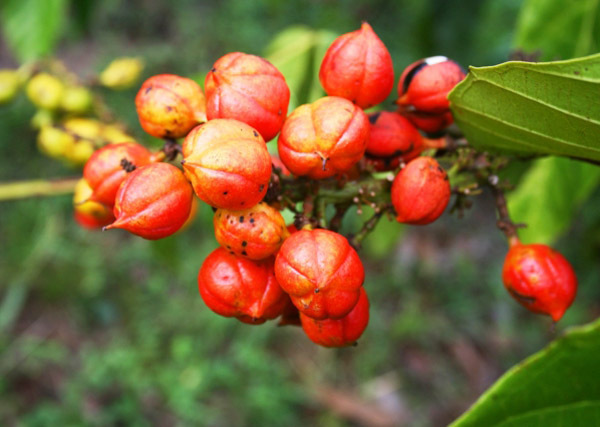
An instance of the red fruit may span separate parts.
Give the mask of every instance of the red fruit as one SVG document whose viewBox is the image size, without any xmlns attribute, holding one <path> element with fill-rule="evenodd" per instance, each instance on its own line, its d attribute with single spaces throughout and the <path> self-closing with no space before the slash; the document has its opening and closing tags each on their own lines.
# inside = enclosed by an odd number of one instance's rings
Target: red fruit
<svg viewBox="0 0 600 427">
<path fill-rule="evenodd" d="M 313 179 L 320 179 L 329 177 L 348 171 L 364 154 L 368 140 L 369 128 L 368 118 L 362 110 L 347 100 L 339 97 L 324 97 L 311 104 L 302 105 L 292 112 L 284 124 L 278 143 L 279 156 L 288 169 L 295 175 L 301 176 L 306 175 Z"/>
<path fill-rule="evenodd" d="M 516 300 L 530 311 L 550 315 L 555 322 L 559 320 L 574 300 L 577 289 L 577 281 L 574 270 L 568 261 L 559 253 L 546 245 L 538 244 L 523 245 L 517 240 L 511 246 L 505 259 L 502 276 L 505 287 Z"/>
<path fill-rule="evenodd" d="M 227 249 L 230 253 L 256 260 L 267 258 L 275 253 L 289 234 L 284 219 L 278 211 L 265 203 L 260 203 L 251 208 L 241 211 L 235 211 L 222 209 L 216 210 L 213 221 L 216 239 L 222 247 Z"/>
<path fill-rule="evenodd" d="M 415 112 L 410 113 L 405 111 L 401 113 L 415 126 L 419 129 L 429 134 L 436 134 L 438 133 L 453 123 L 453 117 L 451 112 L 447 111 L 443 113 L 434 114 L 430 113 Z"/>
<path fill-rule="evenodd" d="M 229 119 L 215 119 L 193 129 L 188 135 L 183 143 L 184 171 L 199 198 L 213 207 L 234 210 L 243 210 L 256 205 L 265 196 L 271 176 L 271 159 L 264 140 L 256 130 L 244 123 Z"/>
<path fill-rule="evenodd" d="M 396 176 L 392 185 L 391 194 L 392 202 L 397 214 L 397 221 L 403 223 L 422 225 L 435 221 L 443 212 L 448 204 L 451 192 L 450 186 L 446 172 L 435 159 L 428 157 L 420 157 L 411 161 Z"/>
<path fill-rule="evenodd" d="M 184 136 L 196 125 L 206 121 L 206 100 L 200 86 L 194 80 L 170 74 L 162 74 L 151 77 L 144 82 L 135 99 L 136 108 L 142 128 L 149 134 L 158 138 L 179 138 Z"/>
<path fill-rule="evenodd" d="M 348 314 L 357 303 L 361 287 L 364 281 L 364 269 L 361 261 L 355 250 L 351 247 L 346 238 L 339 234 L 328 230 L 316 229 L 298 231 L 285 240 L 276 258 L 275 267 L 275 272 L 277 279 L 284 291 L 288 293 L 296 307 L 305 315 L 317 319 L 340 318 Z"/>
<path fill-rule="evenodd" d="M 406 162 L 416 157 L 421 153 L 423 146 L 423 138 L 417 129 L 413 126 L 409 120 L 396 113 L 386 111 L 369 114 L 369 120 L 371 124 L 369 138 L 365 156 L 368 159 L 394 162 L 398 165 L 401 159 Z"/>
<path fill-rule="evenodd" d="M 127 142 L 128 143 L 109 144 L 94 152 L 83 168 L 83 176 L 93 191 L 90 200 L 100 202 L 112 207 L 114 204 L 117 191 L 120 185 L 128 174 L 122 165 L 130 165 L 128 167 L 140 167 L 151 163 L 151 155 L 150 151 L 140 144 Z"/>
<path fill-rule="evenodd" d="M 342 347 L 354 344 L 362 334 L 368 325 L 369 317 L 369 303 L 366 291 L 361 287 L 359 300 L 353 309 L 345 316 L 339 319 L 333 319 L 317 320 L 300 313 L 300 319 L 303 329 L 306 334 L 314 343 L 327 347 Z"/>
<path fill-rule="evenodd" d="M 114 221 L 114 216 L 110 210 L 107 210 L 106 216 L 102 217 L 94 216 L 93 214 L 89 214 L 75 210 L 74 213 L 74 218 L 77 223 L 82 227 L 90 230 L 99 229 L 109 224 Z"/>
<path fill-rule="evenodd" d="M 301 326 L 300 318 L 300 314 L 298 310 L 291 300 L 288 295 L 286 304 L 282 312 L 281 316 L 278 323 L 278 326 L 287 326 L 285 325 Z"/>
<path fill-rule="evenodd" d="M 446 113 L 449 108 L 448 94 L 465 76 L 463 69 L 456 63 L 443 56 L 435 56 L 420 60 L 408 66 L 402 73 L 398 88 L 399 98 L 396 103 L 410 112 L 414 110 L 426 113 Z"/>
<path fill-rule="evenodd" d="M 193 192 L 191 186 L 182 173 L 177 167 L 167 163 L 156 163 L 138 168 L 129 174 L 120 187 L 118 191 L 114 208 L 115 222 L 105 228 L 121 228 L 147 239 L 153 240 L 167 237 L 180 229 L 189 217 L 193 198 Z"/>
<path fill-rule="evenodd" d="M 208 74 L 205 81 L 205 85 L 207 100 L 207 113 L 208 119 L 223 118 L 235 119 L 244 122 L 253 127 L 261 134 L 266 141 L 273 139 L 280 131 L 287 114 L 290 92 L 284 77 L 271 63 L 260 57 L 239 52 L 234 52 L 226 55 L 219 59 Z"/>
<path fill-rule="evenodd" d="M 359 30 L 345 34 L 337 38 L 328 49 L 322 62 L 319 74 L 320 82 L 328 95 L 342 97 L 351 101 L 364 109 L 380 103 L 389 95 L 393 88 L 394 82 L 394 76 L 392 59 L 387 49 L 368 23 L 364 22 Z"/>
<path fill-rule="evenodd" d="M 218 248 L 207 257 L 201 267 L 198 276 L 198 284 L 200 293 L 206 305 L 213 311 L 220 315 L 227 317 L 234 317 L 243 322 L 251 324 L 259 324 L 281 315 L 286 304 L 289 299 L 278 284 L 273 271 L 273 258 L 261 261 L 254 261 L 232 255 L 222 248 Z"/>
</svg>

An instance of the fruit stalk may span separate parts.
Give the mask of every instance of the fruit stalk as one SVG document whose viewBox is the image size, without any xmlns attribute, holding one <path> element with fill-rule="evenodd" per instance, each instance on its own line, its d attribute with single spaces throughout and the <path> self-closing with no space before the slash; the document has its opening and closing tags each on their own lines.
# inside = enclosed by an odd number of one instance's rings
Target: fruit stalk
<svg viewBox="0 0 600 427">
<path fill-rule="evenodd" d="M 4 183 L 0 183 L 0 201 L 26 198 L 33 197 L 52 196 L 73 193 L 76 184 L 79 178 L 68 178 L 57 180 L 32 180 Z"/>
</svg>

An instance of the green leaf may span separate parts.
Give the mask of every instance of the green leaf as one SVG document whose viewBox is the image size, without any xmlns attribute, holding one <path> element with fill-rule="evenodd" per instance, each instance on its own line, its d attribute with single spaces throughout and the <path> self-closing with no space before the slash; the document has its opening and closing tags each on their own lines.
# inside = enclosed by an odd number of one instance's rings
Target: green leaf
<svg viewBox="0 0 600 427">
<path fill-rule="evenodd" d="M 600 96 L 600 54 L 572 60 L 543 63 L 511 62 L 489 67 L 471 67 L 468 76 L 448 95 L 456 122 L 472 145 L 479 149 L 530 154 L 548 154 L 600 161 Z"/>
<path fill-rule="evenodd" d="M 325 30 L 315 30 L 302 26 L 293 26 L 284 30 L 275 36 L 265 51 L 265 57 L 282 72 L 291 91 L 289 111 L 304 103 L 312 102 L 324 94 L 318 79 L 318 70 L 325 51 L 335 37 L 335 33 Z"/>
<path fill-rule="evenodd" d="M 541 60 L 564 59 L 587 55 L 597 51 L 600 38 L 600 0 L 577 0 L 567 4 L 562 0 L 527 0 L 522 6 L 518 20 L 515 42 L 515 47 L 527 52 L 539 51 L 542 55 Z"/>
<path fill-rule="evenodd" d="M 568 228 L 576 211 L 591 194 L 600 182 L 600 167 L 593 165 L 562 158 L 550 157 L 536 161 L 522 178 L 517 189 L 508 195 L 508 205 L 511 216 L 514 221 L 528 224 L 527 228 L 519 230 L 519 234 L 522 240 L 527 243 L 540 243 L 551 244 Z"/>
<path fill-rule="evenodd" d="M 4 0 L 0 10 L 3 30 L 3 34 L 9 46 L 21 62 L 37 59 L 52 52 L 63 30 L 68 5 L 67 0 Z"/>
<path fill-rule="evenodd" d="M 512 368 L 484 393 L 472 407 L 450 426 L 455 427 L 484 426 L 488 427 L 529 426 L 591 426 L 600 424 L 600 364 L 597 357 L 600 352 L 600 320 L 591 324 L 573 329 L 541 351 Z"/>
</svg>

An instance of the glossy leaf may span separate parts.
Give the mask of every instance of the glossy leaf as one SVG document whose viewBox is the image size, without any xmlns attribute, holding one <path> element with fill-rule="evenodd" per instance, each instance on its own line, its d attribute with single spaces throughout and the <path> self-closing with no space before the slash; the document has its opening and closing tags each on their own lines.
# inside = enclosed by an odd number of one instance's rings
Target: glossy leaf
<svg viewBox="0 0 600 427">
<path fill-rule="evenodd" d="M 600 96 L 600 54 L 572 60 L 543 63 L 510 62 L 490 67 L 471 67 L 469 74 L 449 95 L 455 120 L 471 144 L 479 149 L 530 154 L 551 154 L 600 161 Z"/>
<path fill-rule="evenodd" d="M 450 426 L 454 427 L 484 426 L 488 427 L 539 426 L 591 426 L 600 424 L 600 364 L 597 359 L 600 349 L 600 320 L 591 324 L 573 329 L 541 351 L 530 357 L 511 369 L 486 391 L 470 409 Z"/>
<path fill-rule="evenodd" d="M 519 235 L 523 242 L 552 244 L 560 234 L 567 230 L 577 209 L 591 194 L 600 182 L 600 167 L 593 165 L 568 159 L 553 157 L 537 160 L 522 178 L 517 189 L 508 195 L 508 201 L 509 211 L 514 221 L 529 224 L 526 228 L 519 230 Z"/>
<path fill-rule="evenodd" d="M 67 0 L 4 0 L 0 6 L 3 28 L 3 34 L 10 48 L 21 62 L 36 59 L 52 52 L 63 29 L 68 5 Z"/>
</svg>

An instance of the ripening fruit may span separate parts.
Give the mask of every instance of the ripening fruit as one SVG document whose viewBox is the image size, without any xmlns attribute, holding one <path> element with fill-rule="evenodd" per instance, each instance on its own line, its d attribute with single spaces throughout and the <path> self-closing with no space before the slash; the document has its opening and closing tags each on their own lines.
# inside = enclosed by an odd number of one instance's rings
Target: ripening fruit
<svg viewBox="0 0 600 427">
<path fill-rule="evenodd" d="M 505 287 L 518 302 L 532 312 L 547 314 L 556 322 L 561 319 L 567 309 L 572 303 L 575 297 L 577 289 L 577 278 L 571 265 L 561 254 L 546 245 L 540 244 L 522 244 L 516 239 L 511 245 L 504 262 L 502 276 Z"/>
<path fill-rule="evenodd" d="M 418 156 L 421 152 L 423 148 L 423 138 L 419 132 L 411 123 L 408 119 L 396 113 L 386 111 L 369 114 L 370 128 L 370 132 L 365 157 L 370 160 L 380 161 L 386 164 L 398 166 L 400 160 L 407 162 Z"/>
<path fill-rule="evenodd" d="M 390 53 L 368 23 L 363 22 L 361 29 L 343 35 L 337 38 L 328 49 L 322 62 L 319 74 L 320 82 L 328 95 L 342 97 L 351 101 L 360 107 L 365 109 L 384 101 L 393 89 L 394 81 L 393 63 Z"/>
<path fill-rule="evenodd" d="M 260 324 L 281 315 L 286 304 L 289 299 L 279 285 L 273 272 L 273 258 L 260 261 L 255 261 L 231 255 L 224 248 L 218 248 L 207 257 L 200 268 L 198 276 L 198 287 L 203 300 L 208 307 L 217 314 L 227 317 L 234 317 L 243 322 L 250 324 Z"/>
<path fill-rule="evenodd" d="M 414 110 L 419 112 L 439 114 L 447 112 L 449 108 L 448 94 L 465 76 L 463 69 L 455 62 L 443 56 L 435 56 L 420 60 L 408 66 L 402 73 L 398 88 L 399 98 L 396 103 L 409 111 Z"/>
<path fill-rule="evenodd" d="M 66 112 L 78 114 L 84 113 L 89 110 L 92 104 L 92 94 L 87 88 L 80 86 L 67 86 L 64 90 L 63 95 L 61 99 L 60 108 Z"/>
<path fill-rule="evenodd" d="M 138 58 L 123 57 L 113 60 L 101 73 L 99 77 L 99 82 L 104 86 L 116 90 L 126 89 L 132 87 L 138 80 L 144 67 L 143 61 Z"/>
<path fill-rule="evenodd" d="M 191 186 L 181 171 L 176 167 L 167 163 L 153 163 L 137 168 L 129 173 L 119 188 L 115 199 L 114 212 L 116 219 L 107 229 L 120 228 L 147 239 L 154 240 L 170 236 L 181 228 L 188 218 L 192 207 L 193 193 Z"/>
<path fill-rule="evenodd" d="M 62 123 L 64 129 L 74 136 L 81 139 L 86 139 L 95 142 L 100 141 L 100 137 L 103 125 L 99 120 L 77 117 L 76 117 L 64 120 Z"/>
<path fill-rule="evenodd" d="M 367 145 L 370 125 L 367 116 L 361 109 L 344 98 L 336 97 L 324 97 L 310 104 L 303 105 L 294 110 L 285 122 L 278 140 L 278 149 L 280 158 L 285 165 L 294 175 L 301 176 L 305 175 L 313 179 L 321 179 L 330 177 L 350 170 L 354 164 L 358 162 L 364 154 Z"/>
<path fill-rule="evenodd" d="M 58 78 L 46 73 L 39 73 L 30 79 L 26 87 L 26 93 L 31 102 L 37 107 L 51 110 L 59 108 L 64 91 L 64 85 Z"/>
<path fill-rule="evenodd" d="M 362 334 L 368 325 L 369 319 L 369 303 L 366 292 L 361 286 L 360 292 L 360 296 L 356 305 L 347 315 L 339 319 L 331 319 L 317 320 L 300 313 L 300 320 L 304 331 L 311 341 L 319 345 L 327 347 L 342 347 L 354 344 Z"/>
<path fill-rule="evenodd" d="M 234 210 L 243 210 L 256 205 L 265 196 L 271 176 L 271 159 L 264 140 L 256 130 L 244 123 L 230 119 L 215 119 L 193 129 L 183 142 L 183 166 L 185 174 L 192 184 L 198 197 L 212 207 Z"/>
<path fill-rule="evenodd" d="M 260 57 L 239 52 L 234 52 L 226 55 L 217 60 L 208 74 L 205 81 L 205 86 L 207 101 L 207 119 L 224 118 L 235 119 L 246 123 L 256 129 L 267 142 L 273 139 L 280 131 L 287 114 L 290 92 L 284 77 L 278 69 L 266 60 Z"/>
<path fill-rule="evenodd" d="M 127 175 L 123 165 L 128 164 L 132 166 L 139 167 L 150 164 L 151 152 L 138 143 L 125 143 L 109 144 L 94 152 L 86 164 L 83 171 L 83 175 L 93 190 L 93 193 L 90 199 L 100 202 L 112 207 L 115 202 L 115 198 L 119 187 Z"/>
<path fill-rule="evenodd" d="M 136 108 L 141 126 L 149 134 L 158 138 L 182 138 L 195 126 L 206 121 L 206 100 L 201 88 L 196 82 L 190 79 L 170 74 L 160 74 L 149 78 L 143 84 L 138 92 L 135 100 Z"/>
<path fill-rule="evenodd" d="M 428 224 L 436 220 L 444 211 L 449 201 L 451 191 L 447 173 L 434 158 L 424 156 L 416 158 L 410 162 L 397 174 L 392 185 L 391 194 L 391 199 L 397 215 L 397 222 L 418 225 Z"/>
<path fill-rule="evenodd" d="M 20 79 L 19 74 L 17 70 L 7 69 L 0 69 L 0 105 L 8 102 L 12 100 L 17 94 L 20 87 Z"/>
<path fill-rule="evenodd" d="M 351 247 L 346 238 L 339 234 L 328 230 L 320 229 L 313 230 L 301 230 L 289 236 L 284 242 L 277 255 L 275 265 L 275 272 L 277 279 L 284 291 L 288 293 L 296 307 L 305 315 L 317 319 L 340 318 L 348 314 L 357 303 L 362 285 L 364 281 L 364 269 L 361 261 L 355 250 Z"/>
<path fill-rule="evenodd" d="M 256 260 L 267 258 L 275 253 L 289 234 L 284 219 L 278 211 L 265 203 L 260 203 L 249 209 L 238 211 L 220 209 L 215 212 L 213 221 L 216 239 L 222 247 L 227 249 L 230 253 Z"/>
<path fill-rule="evenodd" d="M 115 218 L 111 209 L 103 204 L 89 200 L 92 193 L 91 187 L 82 177 L 77 183 L 75 187 L 73 199 L 74 215 L 78 224 L 87 229 L 98 229 L 113 222 Z"/>
</svg>

